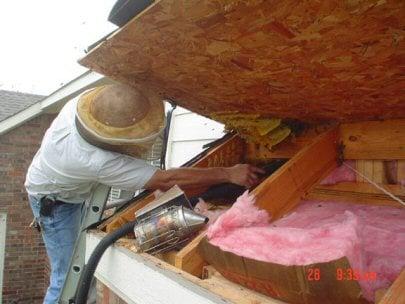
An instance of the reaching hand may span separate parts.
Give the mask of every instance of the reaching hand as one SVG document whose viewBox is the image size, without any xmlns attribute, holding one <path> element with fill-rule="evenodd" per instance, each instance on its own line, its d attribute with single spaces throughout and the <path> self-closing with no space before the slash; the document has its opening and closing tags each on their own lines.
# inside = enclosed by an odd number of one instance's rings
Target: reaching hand
<svg viewBox="0 0 405 304">
<path fill-rule="evenodd" d="M 265 172 L 264 170 L 254 166 L 246 164 L 238 164 L 234 166 L 229 168 L 228 167 L 229 181 L 229 182 L 247 187 L 248 188 L 249 188 L 257 184 L 259 180 L 259 178 L 257 174 L 264 174 Z"/>
</svg>

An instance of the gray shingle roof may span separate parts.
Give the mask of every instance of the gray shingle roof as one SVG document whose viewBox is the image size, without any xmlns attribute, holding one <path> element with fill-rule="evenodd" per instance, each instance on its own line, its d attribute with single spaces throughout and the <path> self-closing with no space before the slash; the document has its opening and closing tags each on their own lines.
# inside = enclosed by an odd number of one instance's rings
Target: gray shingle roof
<svg viewBox="0 0 405 304">
<path fill-rule="evenodd" d="M 4 90 L 0 90 L 0 121 L 2 121 L 9 117 L 14 115 L 28 107 L 44 98 L 44 96 L 17 92 Z"/>
</svg>

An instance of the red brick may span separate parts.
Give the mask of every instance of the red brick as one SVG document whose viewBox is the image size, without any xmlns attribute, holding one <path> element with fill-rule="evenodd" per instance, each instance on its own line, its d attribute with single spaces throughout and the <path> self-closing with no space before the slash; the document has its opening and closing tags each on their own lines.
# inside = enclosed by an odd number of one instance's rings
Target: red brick
<svg viewBox="0 0 405 304">
<path fill-rule="evenodd" d="M 5 134 L 0 136 L 0 211 L 7 213 L 7 229 L 4 268 L 3 293 L 3 304 L 16 303 L 41 303 L 48 284 L 49 268 L 43 242 L 41 235 L 34 230 L 27 227 L 31 221 L 33 216 L 30 210 L 24 184 L 26 171 L 40 145 L 43 135 L 55 116 L 46 114 L 38 117 Z"/>
</svg>

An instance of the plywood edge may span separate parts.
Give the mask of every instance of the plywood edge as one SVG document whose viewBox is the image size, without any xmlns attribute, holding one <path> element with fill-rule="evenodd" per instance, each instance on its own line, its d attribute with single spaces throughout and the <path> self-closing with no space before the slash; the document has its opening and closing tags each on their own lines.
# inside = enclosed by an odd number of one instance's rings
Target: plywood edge
<svg viewBox="0 0 405 304">
<path fill-rule="evenodd" d="M 405 117 L 401 68 L 404 52 L 404 40 L 400 39 L 403 27 L 403 1 L 353 1 L 348 5 L 315 5 L 311 2 L 283 1 L 273 5 L 266 1 L 220 1 L 216 0 L 188 1 L 165 0 L 159 2 L 132 20 L 125 27 L 80 61 L 86 66 L 124 83 L 159 93 L 164 97 L 173 99 L 180 105 L 204 115 L 219 111 L 239 110 L 248 113 L 261 112 L 269 116 L 314 121 L 337 120 L 342 121 L 363 120 L 375 118 Z"/>
<path fill-rule="evenodd" d="M 305 199 L 316 200 L 326 200 L 365 204 L 390 206 L 397 207 L 404 207 L 404 206 L 370 184 L 362 182 L 344 182 L 334 185 L 315 185 L 305 197 Z M 401 199 L 405 201 L 405 188 L 399 185 L 383 185 L 383 187 Z"/>
</svg>

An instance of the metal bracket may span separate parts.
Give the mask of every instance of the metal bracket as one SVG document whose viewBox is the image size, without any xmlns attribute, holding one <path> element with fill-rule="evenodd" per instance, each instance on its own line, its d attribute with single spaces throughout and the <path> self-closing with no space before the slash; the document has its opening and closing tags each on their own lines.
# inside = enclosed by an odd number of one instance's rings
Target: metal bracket
<svg viewBox="0 0 405 304">
<path fill-rule="evenodd" d="M 82 221 L 80 232 L 76 241 L 74 250 L 68 271 L 59 301 L 60 304 L 70 304 L 74 303 L 74 298 L 82 271 L 85 265 L 86 234 L 88 227 L 90 227 L 101 219 L 110 191 L 110 187 L 100 184 L 97 187 L 87 205 Z"/>
</svg>

